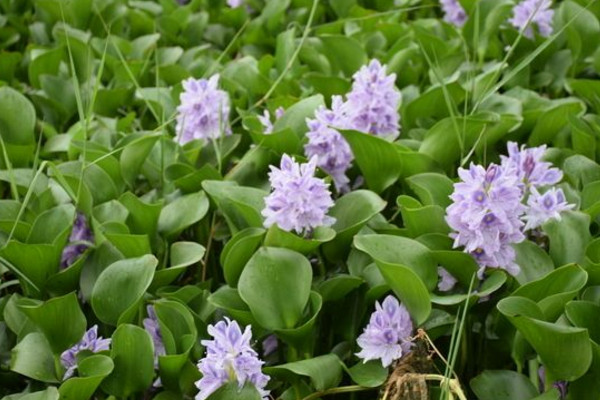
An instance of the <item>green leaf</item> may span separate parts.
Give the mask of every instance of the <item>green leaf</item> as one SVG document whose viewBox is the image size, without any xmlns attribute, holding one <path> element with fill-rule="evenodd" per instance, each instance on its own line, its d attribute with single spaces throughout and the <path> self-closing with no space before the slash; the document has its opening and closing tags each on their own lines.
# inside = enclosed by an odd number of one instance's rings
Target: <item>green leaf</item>
<svg viewBox="0 0 600 400">
<path fill-rule="evenodd" d="M 337 199 L 334 205 L 329 211 L 329 215 L 337 220 L 331 228 L 337 232 L 336 237 L 330 242 L 323 244 L 323 250 L 328 258 L 336 260 L 344 258 L 348 251 L 354 235 L 372 218 L 385 208 L 386 202 L 373 192 L 366 190 L 355 190 Z"/>
<path fill-rule="evenodd" d="M 43 382 L 54 383 L 58 382 L 52 351 L 48 342 L 43 334 L 38 332 L 33 332 L 24 337 L 11 351 L 11 370 L 28 377 Z"/>
<path fill-rule="evenodd" d="M 435 263 L 428 249 L 418 242 L 405 238 L 387 235 L 365 235 L 355 237 L 354 244 L 356 248 L 369 254 L 375 261 L 386 282 L 392 289 L 409 311 L 416 325 L 421 325 L 427 318 L 432 309 L 428 287 L 433 288 L 437 280 L 437 272 Z M 402 265 L 397 261 L 402 260 Z"/>
<path fill-rule="evenodd" d="M 545 110 L 543 114 L 538 118 L 535 126 L 529 137 L 528 144 L 531 146 L 538 146 L 542 144 L 551 143 L 562 128 L 568 124 L 570 116 L 580 117 L 585 112 L 585 105 L 581 100 L 574 98 L 563 98 L 552 102 L 551 106 Z"/>
<path fill-rule="evenodd" d="M 510 296 L 500 301 L 497 307 L 518 330 L 538 354 L 546 369 L 554 379 L 571 381 L 583 376 L 590 366 L 592 359 L 592 349 L 587 329 L 575 328 L 551 323 L 541 320 L 543 312 L 533 301 L 523 297 Z"/>
<path fill-rule="evenodd" d="M 20 310 L 31 319 L 46 337 L 54 353 L 58 354 L 80 341 L 84 334 L 87 326 L 86 318 L 80 308 L 76 293 L 72 292 L 64 296 L 51 299 L 43 303 L 37 302 L 24 298 L 20 298 L 18 305 Z"/>
<path fill-rule="evenodd" d="M 102 389 L 115 396 L 123 398 L 145 390 L 151 385 L 154 375 L 154 356 L 152 340 L 148 332 L 141 328 L 130 324 L 122 324 L 113 332 L 111 347 L 111 357 L 114 362 L 114 370 L 101 384 Z"/>
<path fill-rule="evenodd" d="M 566 302 L 574 298 L 577 294 L 586 284 L 588 274 L 580 267 L 576 265 L 567 265 L 553 271 L 545 276 L 541 279 L 526 284 L 514 291 L 512 295 L 524 297 L 536 302 L 548 320 L 554 320 L 561 314 Z"/>
<path fill-rule="evenodd" d="M 310 238 L 305 238 L 300 236 L 293 232 L 288 232 L 281 229 L 276 225 L 273 225 L 267 230 L 264 242 L 264 246 L 275 247 L 283 247 L 304 254 L 308 254 L 313 252 L 322 244 L 330 241 L 335 237 L 336 233 L 332 228 L 320 226 L 314 229 Z"/>
<path fill-rule="evenodd" d="M 600 305 L 587 301 L 570 301 L 565 307 L 565 313 L 570 322 L 575 326 L 587 329 L 592 340 L 596 342 L 596 344 L 600 342 Z"/>
<path fill-rule="evenodd" d="M 564 265 L 570 263 L 582 263 L 584 259 L 586 246 L 591 239 L 591 236 L 589 231 L 590 217 L 580 212 L 567 211 L 562 213 L 560 221 L 554 219 L 544 224 L 542 228 L 548 237 L 550 242 L 550 246 L 549 253 L 556 265 Z"/>
<path fill-rule="evenodd" d="M 371 135 L 356 131 L 340 131 L 349 144 L 355 157 L 355 161 L 364 176 L 367 186 L 376 193 L 380 193 L 387 188 L 396 182 L 400 176 L 402 167 L 402 162 L 400 154 L 395 145 L 381 138 Z"/>
<path fill-rule="evenodd" d="M 449 197 L 453 191 L 453 183 L 447 176 L 436 173 L 421 173 L 407 178 L 406 180 L 410 187 L 418 196 L 422 204 L 427 205 L 436 205 L 446 208 L 451 202 Z"/>
<path fill-rule="evenodd" d="M 16 145 L 27 145 L 35 143 L 34 128 L 36 119 L 36 115 L 34 107 L 28 99 L 18 92 L 10 87 L 5 86 L 0 88 L 0 131 L 4 142 Z"/>
<path fill-rule="evenodd" d="M 516 254 L 516 263 L 520 266 L 520 271 L 516 278 L 519 283 L 523 285 L 529 282 L 536 281 L 554 270 L 554 264 L 550 256 L 538 245 L 528 240 L 526 240 L 517 244 L 513 244 Z"/>
<path fill-rule="evenodd" d="M 233 233 L 249 227 L 255 227 L 262 228 L 263 224 L 263 219 L 261 212 L 264 208 L 264 198 L 269 194 L 265 191 L 254 188 L 239 186 L 232 182 L 215 181 L 209 180 L 203 182 L 202 186 L 224 215 L 230 228 Z"/>
<path fill-rule="evenodd" d="M 505 370 L 487 370 L 471 380 L 470 385 L 479 400 L 529 400 L 538 395 L 537 388 L 531 382 L 528 377 L 513 371 Z"/>
<path fill-rule="evenodd" d="M 240 276 L 247 262 L 261 244 L 266 231 L 261 228 L 247 228 L 235 234 L 226 244 L 220 256 L 220 262 L 223 269 L 225 280 L 231 287 L 236 287 Z"/>
<path fill-rule="evenodd" d="M 264 368 L 265 373 L 278 377 L 289 377 L 291 375 L 306 377 L 310 378 L 313 385 L 316 390 L 323 390 L 335 387 L 339 384 L 342 374 L 342 363 L 336 354 L 328 354 L 313 358 L 271 367 Z"/>
<path fill-rule="evenodd" d="M 388 378 L 388 368 L 383 367 L 380 361 L 376 360 L 372 360 L 367 362 L 360 362 L 349 368 L 345 367 L 346 372 L 349 374 L 353 382 L 364 387 L 371 387 L 373 388 L 381 386 Z"/>
<path fill-rule="evenodd" d="M 252 257 L 245 266 L 238 283 L 239 292 L 241 297 L 251 310 L 252 314 L 262 327 L 269 329 L 283 329 L 295 327 L 299 321 L 309 300 L 312 277 L 312 268 L 308 260 L 300 254 L 288 249 L 261 247 Z"/>
<path fill-rule="evenodd" d="M 447 92 L 451 100 L 456 104 L 460 103 L 465 96 L 465 91 L 458 82 L 453 82 L 445 85 L 445 88 L 441 86 L 432 87 L 422 94 L 406 104 L 403 108 L 402 117 L 402 122 L 403 128 L 407 130 L 414 127 L 418 123 L 420 119 L 431 118 L 438 118 L 449 116 L 449 111 L 445 104 L 445 99 L 444 90 Z"/>
<path fill-rule="evenodd" d="M 168 268 L 160 269 L 155 272 L 150 289 L 151 290 L 170 284 L 172 282 L 191 265 L 200 263 L 205 253 L 205 247 L 195 242 L 176 242 L 171 245 L 170 254 L 170 267 Z"/>
<path fill-rule="evenodd" d="M 158 261 L 153 255 L 146 255 L 138 258 L 122 260 L 115 262 L 102 271 L 95 283 L 91 298 L 91 304 L 95 314 L 102 321 L 108 324 L 116 325 L 122 315 L 130 308 L 135 308 L 140 301 L 147 288 L 150 286 Z"/>
<path fill-rule="evenodd" d="M 325 103 L 322 95 L 318 94 L 301 100 L 297 102 L 286 110 L 282 117 L 275 121 L 273 128 L 273 132 L 279 132 L 289 128 L 295 133 L 298 138 L 303 139 L 308 129 L 306 122 L 306 118 L 314 118 L 314 113 L 317 108 Z"/>
<path fill-rule="evenodd" d="M 364 280 L 358 277 L 345 274 L 341 274 L 329 278 L 325 280 L 318 285 L 318 290 L 322 297 L 324 302 L 331 301 L 337 301 L 342 299 L 352 291 L 364 283 Z"/>
<path fill-rule="evenodd" d="M 257 390 L 255 386 L 249 383 L 245 385 L 240 389 L 237 382 L 229 382 L 221 387 L 209 396 L 207 400 L 229 400 L 233 399 L 246 400 L 261 400 L 262 398 Z"/>
<path fill-rule="evenodd" d="M 363 47 L 360 42 L 352 37 L 341 35 L 321 35 L 320 38 L 324 46 L 323 50 L 325 55 L 329 58 L 330 63 L 334 71 L 342 71 L 346 76 L 350 76 L 356 72 L 364 65 L 368 63 L 368 57 Z"/>
<path fill-rule="evenodd" d="M 107 356 L 99 354 L 94 354 L 78 362 L 77 369 L 78 376 L 70 378 L 61 385 L 59 389 L 61 399 L 68 400 L 87 400 L 91 398 L 102 381 L 105 378 L 113 371 L 114 367 L 113 360 Z"/>
<path fill-rule="evenodd" d="M 196 193 L 188 194 L 178 198 L 165 206 L 161 212 L 158 222 L 158 230 L 168 236 L 175 236 L 188 227 L 201 220 L 207 214 L 209 207 L 209 202 L 205 192 L 198 192 Z"/>
<path fill-rule="evenodd" d="M 157 141 L 162 136 L 158 135 L 141 134 L 143 135 L 128 143 L 123 150 L 120 157 L 120 165 L 121 173 L 125 181 L 131 186 L 133 186 L 139 172 L 147 157 Z"/>
</svg>

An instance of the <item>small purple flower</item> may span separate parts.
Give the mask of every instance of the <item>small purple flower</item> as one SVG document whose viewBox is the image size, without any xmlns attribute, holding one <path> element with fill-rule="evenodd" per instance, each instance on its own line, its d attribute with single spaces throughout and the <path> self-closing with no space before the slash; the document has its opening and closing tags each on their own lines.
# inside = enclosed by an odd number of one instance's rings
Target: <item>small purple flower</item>
<svg viewBox="0 0 600 400">
<path fill-rule="evenodd" d="M 449 291 L 453 289 L 457 282 L 456 278 L 449 273 L 446 269 L 442 267 L 437 268 L 438 275 L 440 279 L 437 286 L 441 292 L 445 292 Z"/>
<path fill-rule="evenodd" d="M 528 208 L 523 218 L 527 222 L 523 230 L 535 229 L 551 219 L 561 220 L 560 213 L 567 210 L 573 209 L 575 205 L 567 203 L 565 196 L 562 189 L 551 188 L 543 194 L 540 194 L 536 188 L 532 186 L 531 193 L 527 201 Z"/>
<path fill-rule="evenodd" d="M 183 81 L 184 92 L 180 96 L 180 104 L 177 108 L 178 113 L 177 118 L 176 133 L 177 131 L 176 141 L 182 145 L 194 139 L 217 139 L 223 135 L 231 133 L 229 125 L 230 102 L 227 92 L 218 89 L 219 75 L 215 74 L 209 79 L 201 79 L 197 80 L 192 78 Z"/>
<path fill-rule="evenodd" d="M 568 390 L 568 381 L 557 381 L 552 384 L 553 387 L 557 389 L 560 395 L 560 399 L 563 400 L 567 398 Z M 545 367 L 541 365 L 538 370 L 539 385 L 539 389 L 540 393 L 545 393 L 545 384 L 546 380 Z"/>
<path fill-rule="evenodd" d="M 243 333 L 236 321 L 225 318 L 225 322 L 220 320 L 217 324 L 208 326 L 208 332 L 214 340 L 204 340 L 200 343 L 206 347 L 206 356 L 198 362 L 198 367 L 203 376 L 196 384 L 200 390 L 195 399 L 204 400 L 220 387 L 230 381 L 237 382 L 241 389 L 247 381 L 253 384 L 265 400 L 270 392 L 264 389 L 270 378 L 263 374 L 261 370 L 263 363 L 258 357 L 257 353 L 251 348 L 250 343 L 252 336 L 251 327 L 247 326 Z"/>
<path fill-rule="evenodd" d="M 340 110 L 343 114 L 340 118 L 341 124 L 339 128 L 356 130 L 378 136 L 393 139 L 397 138 L 400 132 L 398 108 L 401 97 L 400 93 L 395 87 L 396 74 L 387 75 L 385 66 L 374 58 L 369 64 L 364 66 L 353 75 L 353 81 L 352 90 L 346 96 L 346 102 L 340 105 Z"/>
<path fill-rule="evenodd" d="M 508 170 L 512 170 L 516 174 L 523 185 L 526 191 L 529 186 L 537 187 L 556 184 L 562 179 L 563 173 L 557 168 L 553 168 L 551 163 L 542 161 L 542 159 L 546 151 L 546 146 L 544 145 L 538 147 L 528 148 L 524 145 L 519 149 L 518 143 L 512 142 L 507 143 L 508 156 L 501 156 L 501 161 L 502 167 Z"/>
<path fill-rule="evenodd" d="M 460 3 L 456 0 L 440 0 L 441 7 L 444 13 L 444 21 L 454 25 L 459 28 L 463 26 L 467 19 L 467 15 L 464 9 Z"/>
<path fill-rule="evenodd" d="M 278 340 L 276 334 L 272 334 L 268 336 L 262 341 L 263 354 L 265 357 L 276 352 L 279 346 Z"/>
<path fill-rule="evenodd" d="M 257 117 L 259 121 L 263 126 L 265 134 L 269 134 L 273 132 L 273 124 L 271 121 L 271 115 L 269 111 L 268 110 L 264 110 L 263 116 L 259 115 Z M 282 107 L 278 107 L 275 111 L 275 120 L 277 120 L 282 117 L 285 111 Z"/>
<path fill-rule="evenodd" d="M 344 192 L 348 190 L 349 180 L 345 173 L 349 169 L 354 158 L 350 147 L 342 135 L 336 130 L 329 126 L 336 125 L 336 107 L 338 107 L 341 101 L 338 95 L 333 97 L 334 110 L 333 112 L 322 106 L 315 112 L 315 119 L 307 119 L 307 124 L 309 131 L 307 134 L 308 142 L 304 147 L 306 156 L 310 158 L 317 157 L 317 165 L 323 170 L 332 176 L 334 183 L 338 192 Z"/>
<path fill-rule="evenodd" d="M 523 35 L 530 39 L 534 38 L 533 24 L 537 25 L 540 36 L 547 37 L 551 35 L 553 31 L 552 22 L 554 14 L 554 10 L 551 9 L 552 1 L 550 0 L 523 0 L 513 8 L 513 17 L 508 20 L 514 27 L 520 30 L 523 30 Z"/>
<path fill-rule="evenodd" d="M 446 210 L 446 221 L 455 232 L 450 235 L 455 239 L 454 247 L 464 246 L 466 252 L 471 253 L 482 268 L 480 277 L 483 273 L 483 268 L 487 267 L 504 269 L 514 275 L 519 273 L 519 266 L 514 262 L 515 254 L 510 244 L 522 242 L 525 238 L 522 232 L 523 223 L 520 218 L 526 207 L 521 203 L 522 197 L 518 176 L 511 170 L 492 164 L 486 170 L 481 166 L 472 164 L 468 170 L 459 168 L 458 172 L 462 182 L 454 183 L 454 193 L 450 196 L 453 202 Z"/>
<path fill-rule="evenodd" d="M 316 157 L 311 158 L 309 162 L 301 165 L 284 153 L 282 158 L 280 168 L 272 166 L 269 177 L 273 191 L 265 199 L 265 207 L 261 213 L 265 218 L 264 224 L 267 228 L 275 224 L 284 231 L 294 231 L 299 234 L 308 234 L 315 228 L 321 226 L 331 226 L 336 220 L 326 215 L 328 211 L 334 204 L 327 184 L 322 179 L 314 177 L 317 161 Z"/>
<path fill-rule="evenodd" d="M 98 326 L 94 325 L 85 333 L 80 342 L 79 342 L 69 349 L 63 352 L 60 357 L 61 363 L 66 370 L 62 380 L 68 379 L 73 375 L 75 370 L 77 367 L 77 355 L 80 351 L 87 350 L 96 353 L 102 351 L 109 350 L 111 339 L 103 339 L 102 337 L 98 337 L 97 332 Z"/>
<path fill-rule="evenodd" d="M 69 243 L 63 249 L 61 257 L 61 269 L 65 269 L 71 265 L 90 247 L 89 243 L 94 241 L 93 235 L 90 229 L 84 214 L 77 212 L 77 213 L 69 239 Z"/>
<path fill-rule="evenodd" d="M 394 296 L 388 295 L 384 300 L 382 304 L 376 302 L 376 310 L 372 313 L 369 323 L 365 328 L 363 333 L 358 337 L 357 342 L 361 349 L 356 355 L 365 362 L 371 360 L 380 359 L 384 368 L 390 366 L 392 362 L 399 359 L 411 351 L 413 326 L 409 313 L 404 306 L 400 304 Z"/>
<path fill-rule="evenodd" d="M 155 311 L 153 306 L 149 305 L 147 307 L 148 318 L 143 319 L 143 324 L 145 329 L 150 335 L 154 344 L 155 368 L 158 368 L 158 357 L 161 356 L 166 355 L 166 351 L 160 330 L 159 322 Z"/>
</svg>

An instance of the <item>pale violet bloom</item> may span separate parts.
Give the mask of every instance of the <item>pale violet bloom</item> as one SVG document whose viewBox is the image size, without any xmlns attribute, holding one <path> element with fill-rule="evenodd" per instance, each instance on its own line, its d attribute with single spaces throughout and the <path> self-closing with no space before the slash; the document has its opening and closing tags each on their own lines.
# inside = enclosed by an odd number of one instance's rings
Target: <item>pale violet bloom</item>
<svg viewBox="0 0 600 400">
<path fill-rule="evenodd" d="M 74 263 L 90 246 L 90 242 L 94 242 L 94 237 L 84 214 L 77 212 L 77 213 L 69 239 L 68 243 L 64 248 L 61 255 L 61 268 L 63 269 L 68 267 Z"/>
<path fill-rule="evenodd" d="M 105 339 L 101 337 L 98 337 L 97 330 L 99 328 L 95 325 L 87 331 L 79 342 L 69 349 L 64 351 L 61 355 L 60 358 L 61 363 L 66 370 L 62 380 L 70 378 L 74 373 L 77 366 L 77 354 L 82 351 L 86 350 L 95 353 L 102 351 L 109 350 L 111 342 L 111 339 Z"/>
<path fill-rule="evenodd" d="M 519 185 L 519 178 L 512 170 L 493 164 L 486 169 L 478 165 L 471 164 L 469 169 L 459 168 L 458 173 L 461 181 L 454 184 L 454 191 L 451 196 L 453 203 L 446 210 L 446 221 L 454 232 L 450 235 L 455 239 L 454 247 L 464 246 L 464 251 L 473 255 L 481 267 L 480 277 L 485 267 L 504 269 L 512 275 L 518 274 L 519 268 L 515 261 L 515 254 L 511 245 L 523 241 L 525 237 L 522 231 L 523 225 L 521 217 L 525 210 L 522 200 L 522 191 Z"/>
<path fill-rule="evenodd" d="M 219 75 L 215 74 L 209 79 L 201 79 L 197 80 L 192 78 L 186 80 L 182 83 L 184 90 L 180 96 L 180 104 L 177 108 L 176 141 L 182 145 L 194 139 L 217 139 L 223 135 L 227 135 L 231 133 L 229 125 L 230 103 L 229 96 L 225 91 L 218 89 Z"/>
<path fill-rule="evenodd" d="M 411 351 L 412 343 L 413 324 L 409 314 L 405 307 L 399 303 L 397 299 L 392 295 L 388 295 L 384 300 L 382 304 L 376 302 L 376 309 L 371 315 L 370 320 L 363 333 L 358 337 L 357 342 L 361 349 L 356 355 L 365 362 L 379 359 L 384 367 L 389 367 L 394 361 L 399 359 L 407 354 Z"/>
<path fill-rule="evenodd" d="M 518 144 L 514 142 L 508 142 L 507 146 L 508 152 L 508 156 L 501 156 L 501 163 L 503 168 L 517 175 L 526 191 L 529 187 L 537 187 L 557 184 L 562 178 L 563 174 L 558 168 L 554 168 L 551 163 L 542 161 L 542 159 L 546 151 L 546 146 L 544 145 L 537 147 L 528 148 L 523 144 L 519 150 Z"/>
<path fill-rule="evenodd" d="M 208 325 L 208 333 L 212 336 L 213 340 L 202 340 L 201 344 L 206 347 L 206 356 L 198 362 L 198 367 L 203 376 L 196 384 L 200 392 L 196 395 L 195 400 L 204 400 L 227 382 L 237 382 L 240 389 L 248 382 L 254 385 L 264 399 L 268 398 L 269 391 L 264 389 L 270 378 L 263 374 L 261 370 L 263 363 L 258 357 L 257 353 L 253 350 L 250 344 L 252 337 L 251 327 L 247 326 L 243 332 L 237 322 L 225 318 L 225 321 L 220 321 L 214 325 Z"/>
<path fill-rule="evenodd" d="M 346 96 L 346 101 L 338 107 L 341 113 L 339 128 L 350 129 L 390 139 L 396 139 L 400 133 L 400 127 L 399 123 L 400 117 L 398 111 L 401 95 L 395 86 L 396 75 L 394 73 L 387 75 L 386 67 L 374 58 L 369 64 L 362 67 L 353 75 L 353 82 L 352 89 Z"/>
<path fill-rule="evenodd" d="M 159 322 L 154 308 L 152 305 L 148 305 L 147 308 L 148 318 L 143 319 L 143 324 L 145 329 L 150 335 L 152 339 L 154 348 L 154 367 L 157 371 L 159 367 L 159 357 L 166 355 L 166 350 L 164 344 L 162 335 L 161 335 Z M 157 378 L 155 382 L 153 383 L 153 387 L 158 387 L 162 386 L 161 378 Z"/>
<path fill-rule="evenodd" d="M 449 291 L 453 289 L 457 282 L 456 278 L 449 273 L 446 269 L 442 267 L 437 268 L 438 275 L 440 279 L 437 286 L 438 290 L 442 292 Z"/>
<path fill-rule="evenodd" d="M 310 158 L 317 157 L 317 166 L 330 175 L 333 179 L 336 188 L 338 192 L 345 192 L 349 190 L 349 180 L 345 173 L 350 167 L 354 158 L 350 146 L 341 134 L 330 126 L 339 126 L 343 124 L 338 120 L 338 116 L 341 115 L 338 111 L 342 101 L 339 96 L 333 96 L 333 103 L 331 111 L 322 106 L 315 112 L 315 119 L 307 119 L 307 125 L 309 129 L 307 133 L 308 142 L 304 147 L 306 156 Z"/>
<path fill-rule="evenodd" d="M 467 19 L 467 15 L 464 9 L 458 0 L 440 0 L 441 7 L 444 13 L 444 21 L 445 21 L 459 28 L 463 26 Z"/>
<path fill-rule="evenodd" d="M 553 31 L 552 21 L 553 21 L 554 12 L 551 8 L 552 4 L 552 0 L 523 0 L 513 8 L 513 17 L 509 21 L 514 27 L 520 30 L 523 30 L 523 35 L 530 39 L 534 39 L 534 34 L 533 25 L 537 26 L 537 30 L 541 36 L 546 37 L 550 36 Z"/>
<path fill-rule="evenodd" d="M 259 121 L 263 126 L 263 131 L 265 134 L 269 134 L 273 132 L 273 123 L 271 120 L 271 115 L 268 110 L 264 110 L 263 115 L 258 115 L 257 117 Z M 281 118 L 285 111 L 282 107 L 278 107 L 275 111 L 275 121 Z"/>
<path fill-rule="evenodd" d="M 311 158 L 308 163 L 302 164 L 297 163 L 292 157 L 284 154 L 281 160 L 280 168 L 272 166 L 269 175 L 272 191 L 265 199 L 265 207 L 261 213 L 265 218 L 264 224 L 267 228 L 274 225 L 285 231 L 294 231 L 299 234 L 310 234 L 314 228 L 331 225 L 335 222 L 334 218 L 327 216 L 327 212 L 334 204 L 327 184 L 321 179 L 314 176 L 317 164 L 317 157 Z"/>
<path fill-rule="evenodd" d="M 243 0 L 227 0 L 226 2 L 229 7 L 232 8 L 236 8 L 241 6 L 243 2 Z"/>
<path fill-rule="evenodd" d="M 541 195 L 534 186 L 531 190 L 531 193 L 527 201 L 528 208 L 523 218 L 526 223 L 524 230 L 534 229 L 542 225 L 546 222 L 552 219 L 561 220 L 560 212 L 573 209 L 575 205 L 567 203 L 565 196 L 562 189 L 551 188 Z"/>
</svg>

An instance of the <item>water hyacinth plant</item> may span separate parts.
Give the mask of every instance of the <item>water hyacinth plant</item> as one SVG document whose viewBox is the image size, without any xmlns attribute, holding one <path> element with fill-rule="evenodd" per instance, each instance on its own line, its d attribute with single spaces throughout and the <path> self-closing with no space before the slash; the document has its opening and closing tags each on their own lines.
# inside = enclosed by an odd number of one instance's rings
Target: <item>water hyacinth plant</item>
<svg viewBox="0 0 600 400">
<path fill-rule="evenodd" d="M 305 0 L 283 1 L 247 0 L 68 1 L 0 0 L 0 400 L 182 400 L 468 400 L 597 400 L 600 389 L 600 237 L 600 2 L 593 0 Z"/>
</svg>

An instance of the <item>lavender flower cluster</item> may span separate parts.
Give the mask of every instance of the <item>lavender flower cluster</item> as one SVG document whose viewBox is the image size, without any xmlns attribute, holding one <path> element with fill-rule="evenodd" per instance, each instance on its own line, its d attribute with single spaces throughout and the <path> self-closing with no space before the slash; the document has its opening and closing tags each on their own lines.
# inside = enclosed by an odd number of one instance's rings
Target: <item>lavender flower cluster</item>
<svg viewBox="0 0 600 400">
<path fill-rule="evenodd" d="M 264 399 L 268 398 L 269 391 L 264 389 L 269 380 L 268 376 L 264 375 L 261 370 L 263 363 L 249 344 L 252 337 L 251 327 L 247 326 L 243 333 L 236 321 L 226 319 L 208 327 L 208 332 L 214 340 L 202 340 L 202 345 L 206 347 L 206 356 L 198 362 L 198 367 L 203 376 L 195 385 L 201 390 L 196 396 L 196 400 L 204 400 L 219 388 L 229 382 L 237 382 L 241 389 L 247 381 L 253 384 Z"/>
<path fill-rule="evenodd" d="M 317 164 L 317 157 L 311 158 L 308 163 L 300 164 L 296 162 L 294 158 L 284 154 L 281 160 L 280 168 L 272 166 L 269 175 L 272 191 L 265 199 L 265 207 L 261 213 L 265 217 L 264 226 L 268 227 L 276 225 L 283 230 L 288 231 L 294 230 L 297 234 L 308 235 L 315 227 L 332 225 L 336 220 L 326 215 L 333 202 L 328 186 L 323 179 L 314 177 Z"/>
<path fill-rule="evenodd" d="M 370 320 L 363 333 L 358 337 L 357 342 L 361 349 L 356 355 L 365 362 L 380 359 L 383 367 L 388 367 L 395 361 L 406 355 L 411 351 L 413 326 L 409 313 L 404 306 L 400 304 L 394 296 L 388 295 L 381 304 L 377 301 L 375 305 L 376 309 L 371 315 Z"/>
<path fill-rule="evenodd" d="M 553 31 L 552 21 L 553 21 L 554 12 L 551 8 L 552 4 L 552 0 L 523 0 L 514 6 L 512 11 L 513 15 L 508 21 L 513 26 L 518 29 L 523 31 L 523 35 L 530 39 L 534 39 L 534 26 L 537 26 L 537 30 L 542 37 L 547 37 L 551 35 Z M 444 14 L 444 20 L 449 23 L 459 28 L 464 25 L 468 17 L 464 9 L 458 0 L 439 0 Z"/>
<path fill-rule="evenodd" d="M 384 137 L 392 140 L 398 137 L 400 130 L 398 108 L 401 97 L 400 92 L 396 90 L 394 82 L 396 78 L 395 74 L 387 75 L 386 66 L 375 59 L 354 74 L 352 89 L 346 96 L 345 102 L 341 96 L 332 96 L 332 110 L 322 107 L 315 111 L 315 119 L 306 119 L 309 130 L 307 134 L 308 141 L 304 149 L 307 157 L 317 156 L 317 165 L 332 177 L 338 192 L 347 191 L 349 181 L 345 173 L 350 167 L 353 160 L 353 156 L 350 147 L 342 136 L 336 129 L 344 129 L 355 130 L 380 137 Z"/>
<path fill-rule="evenodd" d="M 269 134 L 273 132 L 273 123 L 271 120 L 271 115 L 268 110 L 264 110 L 263 116 L 259 115 L 258 118 L 259 122 L 263 125 L 263 131 L 265 134 Z M 274 111 L 275 117 L 275 122 L 282 117 L 285 111 L 283 107 L 279 107 Z"/>
<path fill-rule="evenodd" d="M 109 350 L 111 342 L 111 339 L 105 339 L 98 336 L 97 330 L 98 328 L 96 324 L 87 331 L 79 342 L 69 349 L 66 350 L 61 354 L 60 359 L 62 365 L 66 370 L 62 380 L 70 378 L 74 373 L 77 366 L 77 356 L 79 352 L 86 350 L 95 353 L 102 351 Z"/>
<path fill-rule="evenodd" d="M 471 164 L 469 169 L 459 168 L 458 173 L 461 181 L 455 184 L 451 198 L 454 202 L 446 209 L 446 221 L 454 231 L 451 235 L 454 239 L 454 247 L 464 246 L 464 250 L 474 256 L 480 266 L 479 277 L 481 278 L 486 267 L 504 269 L 512 275 L 518 274 L 520 269 L 514 260 L 516 256 L 512 244 L 522 242 L 525 238 L 525 231 L 537 228 L 550 219 L 560 219 L 560 212 L 574 208 L 566 200 L 562 190 L 548 187 L 557 183 L 562 179 L 562 171 L 541 160 L 547 147 L 543 146 L 533 148 L 519 147 L 515 142 L 508 142 L 508 156 L 502 156 L 500 165 L 491 164 L 487 169 L 481 166 Z"/>
<path fill-rule="evenodd" d="M 229 125 L 230 101 L 227 92 L 218 89 L 219 75 L 217 73 L 208 79 L 201 79 L 197 80 L 192 78 L 186 80 L 182 83 L 184 90 L 180 96 L 180 104 L 177 108 L 178 113 L 177 118 L 176 130 L 177 134 L 176 139 L 177 143 L 184 144 L 195 139 L 216 139 L 220 137 L 224 134 L 227 135 L 231 133 Z"/>
<path fill-rule="evenodd" d="M 89 242 L 93 242 L 94 238 L 86 218 L 84 214 L 78 212 L 75 219 L 69 239 L 69 243 L 64 248 L 61 255 L 61 268 L 63 269 L 68 267 L 74 263 L 85 251 L 89 246 Z"/>
</svg>

